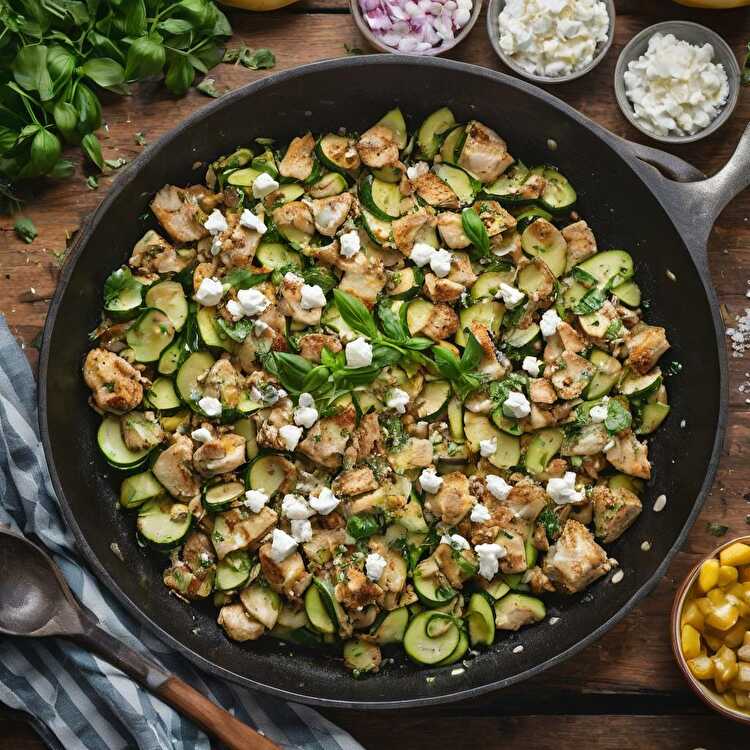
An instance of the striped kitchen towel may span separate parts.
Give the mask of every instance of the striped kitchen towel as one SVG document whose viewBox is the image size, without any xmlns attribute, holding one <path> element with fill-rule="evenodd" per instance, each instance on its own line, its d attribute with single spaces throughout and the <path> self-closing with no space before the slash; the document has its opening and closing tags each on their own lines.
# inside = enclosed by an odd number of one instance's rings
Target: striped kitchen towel
<svg viewBox="0 0 750 750">
<path fill-rule="evenodd" d="M 132 619 L 78 558 L 73 537 L 64 524 L 51 483 L 38 433 L 35 384 L 28 362 L 0 314 L 0 521 L 41 541 L 62 570 L 74 594 L 108 632 L 137 650 L 146 650 L 166 668 L 284 747 L 314 750 L 363 750 L 353 738 L 310 708 L 260 694 L 203 674 Z M 54 639 L 31 640 L 4 638 L 0 643 L 0 702 L 26 713 L 50 748 L 69 750 L 210 750 L 208 738 L 194 725 L 108 664 L 66 641 Z"/>
</svg>

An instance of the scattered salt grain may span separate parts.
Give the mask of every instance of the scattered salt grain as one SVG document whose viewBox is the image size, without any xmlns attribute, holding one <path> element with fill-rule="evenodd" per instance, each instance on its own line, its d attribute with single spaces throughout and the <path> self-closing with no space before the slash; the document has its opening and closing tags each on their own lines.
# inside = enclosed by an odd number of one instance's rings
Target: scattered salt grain
<svg viewBox="0 0 750 750">
<path fill-rule="evenodd" d="M 613 575 L 611 579 L 612 584 L 616 584 L 622 581 L 624 577 L 624 573 L 622 569 L 618 569 Z"/>
<path fill-rule="evenodd" d="M 515 655 L 524 651 L 524 647 L 523 645 L 519 645 L 512 649 L 512 651 Z"/>
<path fill-rule="evenodd" d="M 661 512 L 666 505 L 667 500 L 666 495 L 662 494 L 657 497 L 653 507 L 654 512 Z"/>
</svg>

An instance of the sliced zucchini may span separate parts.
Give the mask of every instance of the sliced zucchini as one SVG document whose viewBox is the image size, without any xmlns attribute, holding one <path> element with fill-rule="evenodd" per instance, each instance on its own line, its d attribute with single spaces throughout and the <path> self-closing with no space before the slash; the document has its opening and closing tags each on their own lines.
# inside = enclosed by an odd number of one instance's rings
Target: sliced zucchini
<svg viewBox="0 0 750 750">
<path fill-rule="evenodd" d="M 636 308 L 640 306 L 641 300 L 641 291 L 638 285 L 634 281 L 630 280 L 618 285 L 612 289 L 612 293 L 622 302 L 629 307 Z"/>
<path fill-rule="evenodd" d="M 251 167 L 245 167 L 247 168 L 238 169 L 234 171 L 228 176 L 227 181 L 229 185 L 246 188 L 251 188 L 255 180 L 262 172 Z"/>
<path fill-rule="evenodd" d="M 165 313 L 156 309 L 146 309 L 128 330 L 126 334 L 126 341 L 133 350 L 137 361 L 145 363 L 154 362 L 158 360 L 162 352 L 173 340 L 175 332 L 174 326 Z"/>
<path fill-rule="evenodd" d="M 516 215 L 517 224 L 516 228 L 519 233 L 521 233 L 533 222 L 540 218 L 550 221 L 554 218 L 548 211 L 538 206 L 529 206 Z"/>
<path fill-rule="evenodd" d="M 97 442 L 100 450 L 109 464 L 116 468 L 128 469 L 138 466 L 150 452 L 153 448 L 146 448 L 139 451 L 131 451 L 125 444 L 122 435 L 120 418 L 113 415 L 108 415 L 103 420 L 97 432 Z"/>
<path fill-rule="evenodd" d="M 444 137 L 440 150 L 441 157 L 444 162 L 453 163 L 457 163 L 465 138 L 465 125 L 455 125 Z"/>
<path fill-rule="evenodd" d="M 348 173 L 351 171 L 346 160 L 342 160 L 341 156 L 350 148 L 350 143 L 347 137 L 331 133 L 328 133 L 320 138 L 316 145 L 316 155 L 320 161 L 327 169 L 344 174 Z"/>
<path fill-rule="evenodd" d="M 406 148 L 408 139 L 406 124 L 402 113 L 399 108 L 394 108 L 386 113 L 376 124 L 388 127 L 394 134 L 396 144 L 400 151 Z"/>
<path fill-rule="evenodd" d="M 119 500 L 121 505 L 125 508 L 130 509 L 137 508 L 145 502 L 152 499 L 157 498 L 165 494 L 164 488 L 149 470 L 141 473 L 132 475 L 125 478 L 121 484 Z"/>
<path fill-rule="evenodd" d="M 166 347 L 160 356 L 157 366 L 157 371 L 162 375 L 172 375 L 178 370 L 186 351 L 183 337 L 176 337 L 168 347 Z"/>
<path fill-rule="evenodd" d="M 268 173 L 274 179 L 278 178 L 279 174 L 278 167 L 273 153 L 271 149 L 267 147 L 262 154 L 254 157 L 251 161 L 251 166 L 259 171 Z"/>
<path fill-rule="evenodd" d="M 330 302 L 322 314 L 321 319 L 321 323 L 324 327 L 329 328 L 339 334 L 340 338 L 344 341 L 351 341 L 357 338 L 359 334 L 347 324 L 339 312 L 335 302 Z"/>
<path fill-rule="evenodd" d="M 203 504 L 206 509 L 211 512 L 215 512 L 225 510 L 230 503 L 235 500 L 244 495 L 245 490 L 245 486 L 243 482 L 235 481 L 231 481 L 212 485 L 205 489 L 203 497 Z"/>
<path fill-rule="evenodd" d="M 494 600 L 500 599 L 507 594 L 510 589 L 510 587 L 502 575 L 498 575 L 489 582 L 480 581 L 480 584 L 485 592 Z"/>
<path fill-rule="evenodd" d="M 565 271 L 567 260 L 567 244 L 562 234 L 555 226 L 545 219 L 539 218 L 524 229 L 521 238 L 522 248 L 527 254 L 539 258 L 545 262 L 554 276 L 559 278 Z"/>
<path fill-rule="evenodd" d="M 313 583 L 320 593 L 321 599 L 335 627 L 339 629 L 348 622 L 348 616 L 336 598 L 333 585 L 327 580 L 321 578 L 315 577 Z"/>
<path fill-rule="evenodd" d="M 376 622 L 371 631 L 371 635 L 379 646 L 403 642 L 405 634 L 409 621 L 409 610 L 405 607 L 400 607 L 387 613 L 385 617 Z"/>
<path fill-rule="evenodd" d="M 294 266 L 301 269 L 304 265 L 301 256 L 296 252 L 291 250 L 281 243 L 264 242 L 258 248 L 255 256 L 257 260 L 263 267 L 274 270 L 290 265 Z"/>
<path fill-rule="evenodd" d="M 375 178 L 386 183 L 400 183 L 403 173 L 397 166 L 390 165 L 379 168 L 373 169 L 372 173 Z"/>
<path fill-rule="evenodd" d="M 114 320 L 126 320 L 135 316 L 142 303 L 144 286 L 135 279 L 127 266 L 122 266 L 110 275 L 105 286 L 105 301 L 104 308 L 110 318 Z"/>
<path fill-rule="evenodd" d="M 658 366 L 645 375 L 640 375 L 628 370 L 619 383 L 618 389 L 620 393 L 629 397 L 643 399 L 659 389 L 662 383 L 662 374 Z"/>
<path fill-rule="evenodd" d="M 461 625 L 459 625 L 459 642 L 449 656 L 439 662 L 436 666 L 445 666 L 453 664 L 462 659 L 469 647 L 469 640 L 465 628 Z"/>
<path fill-rule="evenodd" d="M 370 239 L 378 245 L 383 245 L 389 242 L 392 236 L 392 224 L 388 221 L 384 221 L 375 216 L 364 208 L 361 208 L 362 225 Z"/>
<path fill-rule="evenodd" d="M 519 436 L 524 432 L 519 421 L 505 415 L 501 407 L 498 407 L 491 412 L 491 420 L 500 430 L 511 435 Z"/>
<path fill-rule="evenodd" d="M 410 501 L 402 508 L 396 512 L 394 520 L 396 524 L 410 532 L 427 534 L 429 530 L 423 514 L 422 507 L 418 500 L 412 495 Z"/>
<path fill-rule="evenodd" d="M 246 611 L 255 619 L 269 629 L 274 627 L 278 618 L 281 607 L 281 599 L 278 593 L 267 586 L 263 586 L 258 583 L 254 583 L 240 591 L 239 597 Z"/>
<path fill-rule="evenodd" d="M 589 383 L 585 392 L 585 396 L 587 400 L 592 400 L 599 399 L 608 394 L 620 377 L 622 366 L 619 361 L 602 350 L 593 349 L 589 357 L 590 361 L 596 366 L 596 370 Z"/>
<path fill-rule="evenodd" d="M 484 192 L 487 196 L 497 200 L 503 205 L 510 206 L 519 206 L 533 201 L 533 199 L 525 198 L 521 192 L 521 188 L 529 176 L 530 172 L 526 166 L 518 162 L 505 171 L 495 182 L 484 188 Z"/>
<path fill-rule="evenodd" d="M 472 204 L 476 196 L 481 188 L 481 184 L 464 170 L 457 166 L 445 163 L 440 163 L 435 168 L 435 174 L 452 189 L 457 196 L 461 205 L 466 206 Z"/>
<path fill-rule="evenodd" d="M 519 438 L 500 431 L 490 421 L 486 416 L 465 410 L 464 415 L 464 427 L 467 440 L 473 452 L 480 453 L 480 441 L 495 439 L 497 445 L 495 453 L 488 457 L 489 462 L 498 468 L 506 469 L 519 464 L 521 452 Z"/>
<path fill-rule="evenodd" d="M 170 549 L 180 544 L 186 536 L 190 529 L 193 517 L 186 504 L 178 503 L 166 497 L 152 499 L 146 502 L 140 507 L 137 520 L 137 530 L 141 538 L 153 546 L 163 549 Z"/>
<path fill-rule="evenodd" d="M 296 200 L 303 196 L 305 191 L 303 186 L 297 183 L 291 183 L 282 185 L 271 193 L 272 202 L 272 207 L 275 208 Z"/>
<path fill-rule="evenodd" d="M 569 210 L 576 202 L 577 196 L 575 191 L 568 181 L 555 167 L 546 166 L 532 168 L 531 173 L 542 175 L 545 180 L 545 186 L 539 200 L 540 205 L 547 210 L 554 213 L 559 213 Z"/>
<path fill-rule="evenodd" d="M 465 436 L 463 421 L 463 408 L 462 403 L 459 399 L 454 397 L 449 401 L 448 408 L 448 417 L 449 427 L 452 439 L 456 442 L 464 442 Z"/>
<path fill-rule="evenodd" d="M 201 340 L 206 347 L 223 349 L 231 353 L 235 351 L 234 341 L 222 331 L 217 324 L 216 312 L 213 308 L 207 307 L 201 307 L 196 314 L 196 321 Z"/>
<path fill-rule="evenodd" d="M 259 490 L 263 492 L 270 497 L 276 493 L 286 478 L 288 462 L 278 455 L 266 455 L 256 459 L 248 470 L 247 477 L 247 484 L 250 489 Z"/>
<path fill-rule="evenodd" d="M 150 406 L 160 411 L 167 412 L 174 410 L 180 407 L 181 403 L 175 389 L 174 383 L 170 378 L 164 377 L 158 377 L 152 384 L 146 393 L 146 397 Z"/>
<path fill-rule="evenodd" d="M 160 310 L 167 315 L 175 330 L 179 331 L 183 328 L 188 316 L 188 303 L 182 285 L 175 281 L 168 280 L 157 283 L 150 287 L 145 296 L 145 302 L 148 307 Z"/>
<path fill-rule="evenodd" d="M 503 304 L 494 300 L 488 301 L 478 302 L 460 311 L 459 316 L 460 323 L 459 328 L 455 335 L 455 341 L 458 346 L 465 347 L 467 341 L 465 329 L 471 330 L 471 325 L 474 321 L 487 327 L 493 336 L 497 336 L 499 332 L 505 312 L 505 308 Z"/>
<path fill-rule="evenodd" d="M 468 627 L 469 639 L 472 646 L 482 645 L 489 646 L 494 642 L 495 634 L 495 615 L 492 608 L 485 595 L 478 593 L 474 593 L 470 598 L 466 616 Z"/>
<path fill-rule="evenodd" d="M 257 434 L 257 429 L 254 420 L 249 418 L 243 418 L 234 423 L 233 429 L 235 433 L 245 438 L 246 452 L 246 456 L 248 460 L 254 459 L 258 455 Z"/>
<path fill-rule="evenodd" d="M 406 267 L 397 271 L 391 279 L 389 295 L 392 299 L 401 300 L 411 299 L 419 294 L 422 288 L 424 281 L 424 273 L 419 267 Z"/>
<path fill-rule="evenodd" d="M 642 495 L 645 486 L 645 482 L 643 480 L 626 474 L 619 473 L 612 476 L 607 480 L 608 486 L 612 489 L 623 488 L 628 490 L 639 496 Z"/>
<path fill-rule="evenodd" d="M 491 271 L 481 274 L 471 288 L 470 295 L 473 300 L 478 300 L 493 299 L 499 290 L 502 283 L 513 284 L 515 276 L 515 269 L 506 272 L 498 271 Z"/>
<path fill-rule="evenodd" d="M 175 380 L 176 390 L 182 401 L 196 409 L 197 401 L 201 398 L 203 390 L 199 380 L 213 365 L 215 361 L 213 356 L 207 352 L 196 352 L 189 355 L 178 371 Z"/>
<path fill-rule="evenodd" d="M 363 206 L 376 218 L 386 222 L 399 218 L 400 214 L 401 193 L 397 184 L 386 182 L 367 174 L 359 183 L 359 196 Z"/>
<path fill-rule="evenodd" d="M 313 629 L 319 633 L 328 634 L 334 634 L 337 630 L 336 626 L 330 616 L 321 596 L 320 590 L 316 585 L 311 585 L 306 590 L 304 599 L 305 611 L 308 619 Z"/>
<path fill-rule="evenodd" d="M 545 428 L 535 432 L 528 446 L 525 457 L 525 466 L 528 472 L 533 475 L 541 474 L 545 471 L 550 461 L 559 451 L 563 441 L 564 434 L 562 429 L 554 428 Z"/>
<path fill-rule="evenodd" d="M 531 323 L 530 325 L 524 328 L 513 328 L 506 331 L 503 337 L 504 342 L 512 349 L 521 350 L 530 345 L 539 336 L 540 332 L 539 326 L 535 323 Z"/>
<path fill-rule="evenodd" d="M 252 566 L 249 554 L 246 550 L 235 550 L 226 554 L 224 558 L 217 563 L 216 574 L 214 583 L 216 589 L 220 591 L 229 591 L 238 589 L 244 586 L 250 576 Z"/>
<path fill-rule="evenodd" d="M 356 638 L 345 641 L 343 648 L 344 665 L 353 672 L 354 676 L 358 676 L 365 673 L 378 671 L 381 660 L 381 654 L 378 646 L 361 638 Z"/>
<path fill-rule="evenodd" d="M 337 172 L 332 172 L 323 176 L 307 190 L 312 198 L 320 198 L 329 197 L 341 194 L 349 187 L 346 178 L 341 174 Z"/>
<path fill-rule="evenodd" d="M 635 433 L 641 435 L 653 433 L 662 423 L 669 413 L 670 409 L 669 405 L 660 402 L 646 403 L 642 409 L 640 415 L 640 422 Z"/>
<path fill-rule="evenodd" d="M 413 580 L 414 588 L 421 602 L 428 607 L 438 607 L 452 600 L 456 595 L 456 591 L 449 585 L 440 586 L 434 575 L 426 575 L 425 573 L 429 568 L 425 567 L 425 563 L 421 563 L 414 569 Z"/>
<path fill-rule="evenodd" d="M 599 286 L 608 289 L 622 284 L 634 275 L 634 267 L 632 257 L 624 250 L 610 250 L 609 251 L 599 252 L 580 263 L 577 267 L 595 278 Z"/>
<path fill-rule="evenodd" d="M 408 329 L 411 335 L 415 336 L 426 327 L 433 313 L 434 305 L 425 299 L 419 298 L 409 303 L 406 313 L 406 320 Z"/>
<path fill-rule="evenodd" d="M 516 593 L 511 593 L 495 603 L 495 620 L 496 628 L 502 630 L 518 630 L 521 626 L 542 621 L 546 615 L 546 608 L 542 601 L 534 597 Z"/>
<path fill-rule="evenodd" d="M 528 298 L 535 299 L 539 299 L 542 295 L 537 295 L 540 289 L 548 287 L 549 281 L 549 277 L 544 270 L 544 263 L 542 264 L 532 261 L 518 272 L 517 279 L 517 285 L 518 289 L 526 294 Z"/>
<path fill-rule="evenodd" d="M 417 135 L 417 142 L 420 154 L 428 160 L 432 160 L 438 152 L 440 148 L 441 142 L 440 136 L 453 125 L 455 124 L 455 118 L 450 109 L 444 107 L 432 113 L 424 120 L 419 129 Z"/>
<path fill-rule="evenodd" d="M 419 614 L 409 623 L 403 641 L 405 651 L 410 658 L 418 664 L 435 665 L 450 657 L 458 645 L 460 638 L 460 630 L 454 618 L 447 614 L 427 611 Z M 427 634 L 428 627 L 435 619 L 446 620 L 447 626 L 440 636 L 432 637 Z"/>
<path fill-rule="evenodd" d="M 415 406 L 417 410 L 417 415 L 419 419 L 427 421 L 433 421 L 445 412 L 452 393 L 451 385 L 446 381 L 439 380 L 427 382 L 415 400 Z"/>
</svg>

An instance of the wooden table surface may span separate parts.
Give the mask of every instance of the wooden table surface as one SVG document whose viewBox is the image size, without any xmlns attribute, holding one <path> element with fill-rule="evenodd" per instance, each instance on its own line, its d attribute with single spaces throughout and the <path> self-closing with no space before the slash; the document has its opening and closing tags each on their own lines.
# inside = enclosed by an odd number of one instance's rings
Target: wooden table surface
<svg viewBox="0 0 750 750">
<path fill-rule="evenodd" d="M 747 748 L 750 732 L 709 713 L 687 688 L 672 659 L 668 635 L 668 616 L 676 585 L 696 559 L 718 543 L 707 531 L 707 522 L 726 524 L 730 534 L 750 533 L 750 394 L 739 390 L 750 378 L 750 354 L 744 358 L 730 358 L 730 420 L 716 484 L 682 551 L 650 597 L 602 639 L 575 658 L 526 683 L 465 704 L 401 713 L 326 711 L 326 715 L 350 731 L 369 750 L 398 746 L 407 750 L 432 747 L 464 748 L 481 738 L 487 750 L 514 750 L 528 747 L 568 749 L 584 741 L 598 750 L 633 748 Z M 0 217 L 0 307 L 34 363 L 36 343 L 70 238 L 83 218 L 101 201 L 115 176 L 101 179 L 98 191 L 86 188 L 86 173 L 78 162 L 75 177 L 60 184 L 38 187 L 21 213 L 33 219 L 40 235 L 28 246 L 14 236 L 11 219 Z M 615 41 L 605 61 L 594 72 L 574 83 L 553 87 L 553 93 L 619 135 L 647 143 L 623 118 L 614 99 L 612 76 L 618 53 L 634 34 L 652 23 L 677 17 L 701 22 L 720 32 L 740 57 L 750 36 L 750 8 L 730 11 L 702 11 L 680 7 L 667 0 L 617 0 L 617 27 Z M 349 15 L 346 0 L 305 0 L 289 8 L 265 15 L 228 11 L 235 33 L 231 45 L 268 46 L 277 54 L 277 70 L 347 54 L 346 47 L 365 47 Z M 141 87 L 132 97 L 106 102 L 104 112 L 108 132 L 102 132 L 105 158 L 134 157 L 141 149 L 133 137 L 139 131 L 151 142 L 186 115 L 211 101 L 194 91 L 177 101 L 155 84 Z M 731 319 L 750 304 L 750 194 L 748 190 L 725 210 L 713 232 L 710 249 L 711 272 L 720 298 Z M 675 148 L 674 152 L 711 175 L 728 159 L 750 114 L 750 90 L 745 90 L 731 121 L 716 134 L 696 144 Z M 42 745 L 20 715 L 0 713 L 0 749 L 5 750 L 38 750 Z M 455 58 L 497 69 L 501 67 L 487 40 L 483 15 L 468 39 L 452 52 Z M 235 88 L 265 74 L 223 64 L 211 72 L 221 90 Z"/>
</svg>

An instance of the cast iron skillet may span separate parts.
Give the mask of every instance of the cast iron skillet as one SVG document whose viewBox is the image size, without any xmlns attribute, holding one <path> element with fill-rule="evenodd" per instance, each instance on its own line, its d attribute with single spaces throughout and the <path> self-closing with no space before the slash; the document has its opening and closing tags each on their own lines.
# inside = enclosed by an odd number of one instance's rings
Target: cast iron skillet
<svg viewBox="0 0 750 750">
<path fill-rule="evenodd" d="M 384 55 L 328 61 L 277 74 L 229 94 L 187 119 L 130 165 L 82 231 L 64 272 L 47 319 L 40 369 L 40 420 L 52 479 L 66 517 L 89 564 L 126 607 L 162 639 L 211 673 L 287 698 L 318 705 L 377 708 L 416 706 L 459 699 L 516 683 L 578 652 L 615 624 L 658 582 L 697 514 L 715 474 L 726 417 L 726 365 L 717 300 L 708 276 L 706 241 L 715 218 L 726 203 L 750 181 L 750 135 L 746 134 L 731 164 L 710 180 L 678 158 L 622 141 L 537 87 L 482 68 L 443 60 Z M 476 117 L 499 131 L 525 163 L 554 162 L 568 177 L 579 193 L 578 211 L 590 222 L 602 248 L 627 247 L 635 257 L 644 297 L 653 301 L 648 320 L 667 328 L 673 347 L 666 359 L 682 361 L 685 369 L 669 383 L 672 412 L 650 447 L 654 471 L 640 519 L 608 552 L 621 563 L 625 579 L 615 586 L 606 577 L 580 596 L 561 598 L 552 605 L 560 621 L 501 636 L 493 648 L 477 657 L 463 674 L 451 676 L 451 669 L 423 670 L 402 661 L 365 680 L 352 681 L 328 655 L 281 645 L 268 638 L 247 646 L 228 641 L 215 623 L 215 609 L 190 607 L 167 594 L 160 579 L 164 561 L 146 554 L 136 545 L 133 519 L 115 507 L 121 477 L 100 459 L 94 438 L 99 419 L 87 405 L 88 394 L 80 373 L 90 331 L 97 325 L 103 282 L 112 269 L 125 261 L 150 221 L 142 218 L 152 194 L 167 182 L 181 185 L 201 180 L 208 162 L 259 135 L 272 135 L 282 142 L 309 128 L 319 132 L 345 126 L 362 130 L 398 103 L 414 128 L 429 111 L 448 104 L 460 122 Z M 679 179 L 698 181 L 679 185 L 640 159 L 653 161 Z M 660 515 L 650 510 L 654 498 L 663 492 L 669 501 Z M 113 540 L 120 546 L 122 561 L 109 550 Z M 651 540 L 651 552 L 640 551 L 642 540 Z M 546 144 L 551 137 L 559 144 L 553 153 Z M 525 645 L 522 653 L 511 653 L 518 643 Z"/>
</svg>

